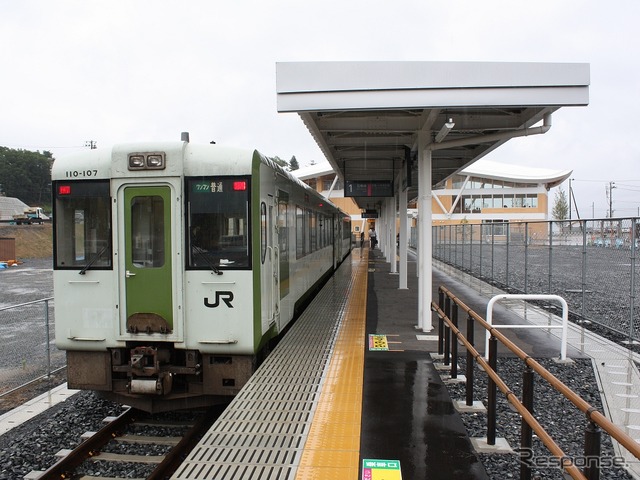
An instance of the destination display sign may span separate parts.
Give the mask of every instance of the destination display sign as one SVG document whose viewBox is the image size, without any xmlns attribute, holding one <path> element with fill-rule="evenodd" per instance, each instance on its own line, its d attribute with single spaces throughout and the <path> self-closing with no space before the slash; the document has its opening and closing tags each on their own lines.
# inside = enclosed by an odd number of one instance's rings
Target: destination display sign
<svg viewBox="0 0 640 480">
<path fill-rule="evenodd" d="M 393 197 L 393 181 L 367 181 L 345 180 L 345 197 Z"/>
</svg>

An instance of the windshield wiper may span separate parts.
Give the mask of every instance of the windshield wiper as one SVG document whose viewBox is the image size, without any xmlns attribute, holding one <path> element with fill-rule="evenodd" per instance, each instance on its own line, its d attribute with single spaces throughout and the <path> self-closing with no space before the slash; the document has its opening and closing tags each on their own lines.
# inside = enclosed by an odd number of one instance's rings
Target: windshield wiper
<svg viewBox="0 0 640 480">
<path fill-rule="evenodd" d="M 99 259 L 100 259 L 105 252 L 110 248 L 110 242 L 108 242 L 80 271 L 79 272 L 80 275 L 84 275 L 89 268 Z"/>
<path fill-rule="evenodd" d="M 198 255 L 216 275 L 221 275 L 224 273 L 219 270 L 217 266 L 212 263 L 207 255 L 204 250 L 196 246 L 194 242 L 194 237 L 195 236 L 191 235 L 191 241 L 192 245 L 191 247 L 191 251 Z"/>
</svg>

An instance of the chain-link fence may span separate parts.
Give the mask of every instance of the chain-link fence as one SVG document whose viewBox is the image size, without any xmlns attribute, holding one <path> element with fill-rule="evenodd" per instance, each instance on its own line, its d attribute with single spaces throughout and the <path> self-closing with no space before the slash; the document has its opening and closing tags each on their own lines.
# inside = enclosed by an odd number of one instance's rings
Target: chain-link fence
<svg viewBox="0 0 640 480">
<path fill-rule="evenodd" d="M 519 293 L 560 295 L 567 300 L 571 312 L 580 319 L 600 324 L 630 339 L 640 340 L 640 324 L 638 300 L 638 258 L 640 242 L 640 218 L 635 218 L 536 222 L 525 222 L 442 225 L 433 227 L 433 257 L 511 292 Z"/>
<path fill-rule="evenodd" d="M 36 379 L 48 375 L 52 372 L 64 366 L 66 359 L 64 353 L 56 348 L 54 342 L 54 324 L 53 301 L 51 297 L 41 300 L 0 308 L 0 396 Z"/>
</svg>

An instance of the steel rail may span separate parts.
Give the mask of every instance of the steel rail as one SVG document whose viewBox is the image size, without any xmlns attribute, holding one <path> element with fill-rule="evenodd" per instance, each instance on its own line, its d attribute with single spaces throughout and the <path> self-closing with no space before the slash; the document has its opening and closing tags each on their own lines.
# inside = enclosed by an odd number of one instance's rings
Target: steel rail
<svg viewBox="0 0 640 480">
<path fill-rule="evenodd" d="M 107 443 L 122 429 L 127 425 L 133 422 L 135 415 L 140 412 L 131 408 L 127 408 L 124 412 L 100 429 L 93 435 L 80 444 L 67 455 L 62 458 L 39 476 L 39 478 L 46 479 L 54 478 L 59 479 L 71 478 L 72 472 L 87 459 L 95 455 L 98 450 Z"/>
<path fill-rule="evenodd" d="M 101 448 L 114 438 L 129 425 L 136 422 L 136 415 L 147 415 L 133 408 L 129 408 L 120 415 L 111 421 L 94 434 L 79 445 L 47 470 L 43 472 L 38 472 L 38 478 L 43 479 L 53 478 L 58 479 L 64 479 L 73 478 L 74 472 L 84 461 L 92 457 L 99 458 Z M 147 478 L 149 480 L 164 480 L 176 471 L 186 456 L 208 430 L 227 405 L 209 408 L 203 415 L 196 419 L 195 424 L 185 433 L 177 444 L 173 446 Z"/>
<path fill-rule="evenodd" d="M 203 417 L 196 420 L 195 424 L 182 438 L 179 443 L 172 448 L 165 456 L 163 460 L 146 479 L 149 480 L 164 480 L 174 473 L 183 461 L 185 456 L 194 448 L 199 440 L 208 430 L 216 419 L 220 416 L 221 412 L 220 408 L 209 408 Z M 221 408 L 224 409 L 226 405 Z"/>
<path fill-rule="evenodd" d="M 544 379 L 555 389 L 576 406 L 581 412 L 585 414 L 588 420 L 596 424 L 604 430 L 636 458 L 640 460 L 640 445 L 632 438 L 600 412 L 581 397 L 501 333 L 498 329 L 491 326 L 478 314 L 469 307 L 444 286 L 439 288 L 463 310 L 504 345 Z M 437 309 L 444 314 L 433 302 Z"/>
</svg>

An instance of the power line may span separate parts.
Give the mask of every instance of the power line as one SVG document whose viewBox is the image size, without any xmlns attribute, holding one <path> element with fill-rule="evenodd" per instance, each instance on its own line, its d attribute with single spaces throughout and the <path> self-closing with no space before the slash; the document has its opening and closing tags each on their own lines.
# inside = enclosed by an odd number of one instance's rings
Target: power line
<svg viewBox="0 0 640 480">
<path fill-rule="evenodd" d="M 33 150 L 40 150 L 61 149 L 82 148 L 86 148 L 87 145 L 62 146 L 18 146 L 14 145 L 0 144 L 6 148 L 14 149 Z"/>
</svg>

